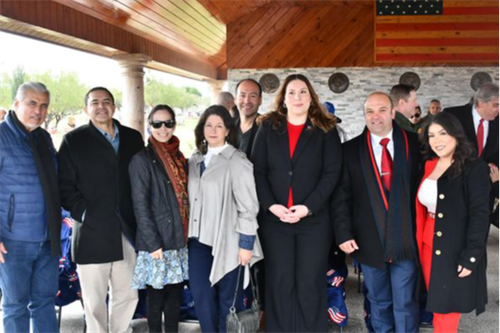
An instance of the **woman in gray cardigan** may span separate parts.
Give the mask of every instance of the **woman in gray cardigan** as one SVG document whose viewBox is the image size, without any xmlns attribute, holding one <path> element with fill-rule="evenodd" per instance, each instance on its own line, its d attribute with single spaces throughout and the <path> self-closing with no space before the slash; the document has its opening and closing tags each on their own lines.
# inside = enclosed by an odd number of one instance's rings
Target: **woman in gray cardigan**
<svg viewBox="0 0 500 333">
<path fill-rule="evenodd" d="M 241 311 L 243 285 L 248 285 L 249 271 L 248 267 L 263 258 L 261 247 L 257 235 L 258 224 L 256 219 L 259 207 L 253 173 L 253 167 L 245 154 L 234 147 L 236 141 L 234 124 L 228 111 L 223 106 L 215 105 L 208 108 L 201 117 L 195 131 L 197 150 L 189 161 L 189 172 L 188 191 L 190 207 L 190 214 L 188 238 L 190 281 L 197 315 L 203 332 L 226 332 L 226 317 L 232 304 L 237 282 L 239 265 L 245 266 L 244 283 L 240 280 L 236 304 L 237 311 Z"/>
</svg>

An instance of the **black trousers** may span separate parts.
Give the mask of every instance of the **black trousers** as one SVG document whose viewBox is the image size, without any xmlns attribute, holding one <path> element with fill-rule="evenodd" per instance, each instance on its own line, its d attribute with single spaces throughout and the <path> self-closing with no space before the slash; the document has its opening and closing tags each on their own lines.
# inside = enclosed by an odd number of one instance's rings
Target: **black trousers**
<svg viewBox="0 0 500 333">
<path fill-rule="evenodd" d="M 266 332 L 327 332 L 327 300 L 326 275 L 328 264 L 328 256 L 332 239 L 332 227 L 328 218 L 307 218 L 295 224 L 270 221 L 262 221 L 260 225 L 263 244 L 266 269 Z"/>
<path fill-rule="evenodd" d="M 183 284 L 179 283 L 180 284 L 173 284 L 165 285 L 163 289 L 155 289 L 150 286 L 147 286 L 148 296 L 148 315 L 147 319 L 150 332 L 161 333 L 162 331 L 162 313 L 164 314 L 165 320 L 165 332 L 178 332 L 179 325 L 180 309 L 182 296 Z"/>
</svg>

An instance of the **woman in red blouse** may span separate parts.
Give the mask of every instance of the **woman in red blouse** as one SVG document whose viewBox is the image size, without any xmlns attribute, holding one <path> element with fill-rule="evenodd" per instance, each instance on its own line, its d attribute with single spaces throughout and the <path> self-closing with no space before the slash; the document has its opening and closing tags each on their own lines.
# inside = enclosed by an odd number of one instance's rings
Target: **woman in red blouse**
<svg viewBox="0 0 500 333">
<path fill-rule="evenodd" d="M 336 126 L 335 119 L 326 112 L 308 79 L 300 74 L 287 77 L 277 94 L 274 110 L 259 119 L 260 126 L 255 139 L 252 154 L 257 189 L 260 205 L 259 230 L 263 245 L 266 268 L 266 330 L 272 332 L 327 332 L 327 311 L 325 275 L 329 250 L 332 239 L 332 231 L 328 201 L 339 179 L 342 158 L 340 141 Z"/>
</svg>

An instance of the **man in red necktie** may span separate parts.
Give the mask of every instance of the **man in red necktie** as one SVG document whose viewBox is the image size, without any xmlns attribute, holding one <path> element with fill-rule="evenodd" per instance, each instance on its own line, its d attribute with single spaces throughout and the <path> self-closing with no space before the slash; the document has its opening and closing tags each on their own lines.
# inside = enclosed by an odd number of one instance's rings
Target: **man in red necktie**
<svg viewBox="0 0 500 333">
<path fill-rule="evenodd" d="M 447 108 L 442 112 L 448 112 L 456 116 L 463 126 L 469 140 L 477 149 L 479 156 L 488 163 L 494 163 L 498 168 L 498 139 L 499 89 L 497 85 L 492 83 L 486 83 L 480 87 L 474 96 L 473 104 L 468 104 L 461 106 Z"/>
<path fill-rule="evenodd" d="M 419 324 L 419 306 L 414 297 L 417 278 L 417 260 L 413 230 L 414 217 L 412 213 L 415 200 L 415 189 L 420 158 L 418 138 L 414 133 L 407 132 L 394 122 L 395 112 L 390 96 L 381 92 L 376 92 L 369 95 L 364 104 L 365 130 L 361 135 L 343 144 L 343 170 L 339 186 L 332 199 L 332 216 L 334 220 L 335 239 L 341 250 L 349 254 L 360 263 L 363 271 L 365 284 L 368 290 L 367 297 L 370 302 L 372 326 L 376 332 L 417 332 Z"/>
</svg>

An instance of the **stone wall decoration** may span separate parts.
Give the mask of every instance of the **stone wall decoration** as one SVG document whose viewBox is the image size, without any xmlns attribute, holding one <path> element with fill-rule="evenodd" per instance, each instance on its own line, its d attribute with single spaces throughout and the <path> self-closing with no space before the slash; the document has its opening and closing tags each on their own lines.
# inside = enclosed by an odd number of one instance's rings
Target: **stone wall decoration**
<svg viewBox="0 0 500 333">
<path fill-rule="evenodd" d="M 417 90 L 419 89 L 421 81 L 419 75 L 413 72 L 407 72 L 400 76 L 399 82 L 400 84 L 404 84 L 412 86 Z"/>
<path fill-rule="evenodd" d="M 492 82 L 492 78 L 488 73 L 484 72 L 475 72 L 471 78 L 470 84 L 472 89 L 476 91 L 485 83 Z"/>
<path fill-rule="evenodd" d="M 271 94 L 277 91 L 279 87 L 280 83 L 279 79 L 275 74 L 267 73 L 268 74 L 264 74 L 259 80 L 260 85 L 261 84 L 262 88 L 265 93 Z"/>
<path fill-rule="evenodd" d="M 328 85 L 331 91 L 335 93 L 339 93 L 339 94 L 344 92 L 348 89 L 349 85 L 349 79 L 347 75 L 343 73 L 339 72 L 331 75 L 328 82 Z"/>
</svg>

